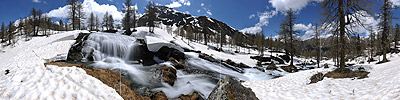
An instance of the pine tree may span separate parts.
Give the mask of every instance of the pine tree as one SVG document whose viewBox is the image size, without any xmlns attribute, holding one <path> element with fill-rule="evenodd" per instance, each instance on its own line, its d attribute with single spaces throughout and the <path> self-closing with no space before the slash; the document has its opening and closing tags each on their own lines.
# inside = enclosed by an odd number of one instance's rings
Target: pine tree
<svg viewBox="0 0 400 100">
<path fill-rule="evenodd" d="M 325 16 L 324 21 L 329 23 L 334 22 L 336 22 L 335 28 L 337 27 L 339 35 L 340 40 L 339 47 L 340 68 L 344 68 L 345 62 L 346 61 L 345 56 L 346 51 L 345 48 L 345 35 L 347 31 L 346 30 L 346 25 L 353 23 L 357 23 L 362 26 L 362 22 L 358 19 L 360 18 L 358 17 L 367 16 L 362 13 L 358 13 L 361 15 L 359 16 L 352 16 L 352 14 L 354 13 L 362 10 L 367 12 L 368 13 L 369 13 L 368 6 L 370 0 L 324 0 L 326 1 L 322 1 L 321 7 L 324 11 L 322 15 Z M 351 19 L 349 18 L 348 17 L 346 21 L 346 15 L 347 17 L 351 16 L 353 17 Z"/>
<path fill-rule="evenodd" d="M 102 24 L 102 28 L 105 27 L 106 27 L 106 30 L 109 30 L 109 25 L 108 27 L 109 23 L 108 25 L 109 19 L 109 15 L 107 11 L 104 15 Z"/>
<path fill-rule="evenodd" d="M 108 25 L 106 26 L 110 27 L 107 29 L 114 30 L 114 20 L 112 16 L 113 15 L 109 15 L 108 20 L 108 24 L 107 22 Z"/>
<path fill-rule="evenodd" d="M 82 3 L 78 1 L 77 3 L 76 1 L 77 5 L 76 11 L 77 9 L 76 13 L 77 11 L 77 20 L 76 24 L 78 25 L 78 29 L 81 30 L 83 27 L 84 22 L 83 22 L 85 18 L 84 16 L 85 16 L 83 9 L 83 4 Z"/>
<path fill-rule="evenodd" d="M 320 68 L 320 57 L 321 55 L 320 56 L 321 52 L 320 54 L 321 50 L 320 52 L 321 48 L 320 34 L 318 28 L 318 24 L 316 24 L 315 27 L 315 37 L 316 43 L 315 41 L 316 45 L 317 53 L 316 51 L 317 55 L 316 53 L 317 57 L 316 55 L 317 61 L 317 68 Z"/>
<path fill-rule="evenodd" d="M 24 21 L 21 17 L 19 20 L 18 27 L 17 26 L 18 30 L 18 31 L 22 36 L 22 32 L 24 31 L 22 31 L 25 23 L 24 22 Z"/>
<path fill-rule="evenodd" d="M 149 28 L 149 32 L 154 33 L 155 22 L 154 21 L 156 20 L 157 16 L 156 12 L 158 11 L 157 7 L 156 6 L 153 2 L 149 1 L 148 5 L 147 5 L 145 10 L 147 14 L 148 19 L 147 20 L 147 24 Z"/>
<path fill-rule="evenodd" d="M 77 11 L 77 2 L 80 2 L 77 0 L 67 0 L 67 2 L 69 6 L 68 8 L 69 12 L 69 18 L 71 19 L 72 23 L 72 29 L 75 30 L 76 26 L 75 26 L 77 22 L 76 23 L 77 18 L 77 14 L 78 15 L 76 11 Z"/>
<path fill-rule="evenodd" d="M 1 31 L 0 35 L 1 37 L 0 38 L 3 40 L 1 41 L 0 42 L 4 42 L 6 32 L 6 28 L 5 27 L 4 22 L 2 22 L 1 27 Z"/>
<path fill-rule="evenodd" d="M 131 1 L 132 0 L 126 0 L 125 4 L 124 2 L 124 7 L 123 12 L 125 13 L 122 24 L 123 24 L 124 30 L 126 30 L 125 33 L 126 35 L 130 35 L 132 31 L 131 30 L 132 27 L 134 32 L 135 30 L 136 32 L 136 8 L 133 7 Z M 132 17 L 133 15 L 133 19 Z"/>
<path fill-rule="evenodd" d="M 12 23 L 10 20 L 8 27 L 8 32 L 7 32 L 9 44 L 12 44 L 14 37 L 14 32 L 16 28 Z"/>
<path fill-rule="evenodd" d="M 97 15 L 95 17 L 95 30 L 97 30 L 98 32 L 100 25 L 100 21 Z"/>
<path fill-rule="evenodd" d="M 382 62 L 386 62 L 388 61 L 386 55 L 387 51 L 389 48 L 388 37 L 390 30 L 390 20 L 393 18 L 391 18 L 393 13 L 392 12 L 393 8 L 392 10 L 393 3 L 391 1 L 387 0 L 382 0 L 384 1 L 384 5 L 380 8 L 381 12 L 381 14 L 380 16 L 382 20 L 380 24 L 381 24 L 382 34 L 381 40 L 381 44 L 383 48 L 382 49 L 383 54 L 383 58 Z"/>
<path fill-rule="evenodd" d="M 61 31 L 65 31 L 64 26 L 64 22 L 63 24 L 62 20 L 59 20 L 59 29 L 57 30 Z"/>
<path fill-rule="evenodd" d="M 89 20 L 88 18 L 87 22 L 88 20 L 87 24 L 88 22 L 88 26 L 90 29 L 90 31 L 93 31 L 95 27 L 95 17 L 92 11 L 90 14 Z"/>
<path fill-rule="evenodd" d="M 294 11 L 291 9 L 290 9 L 286 12 L 287 16 L 286 14 L 285 19 L 287 21 L 286 26 L 287 24 L 289 38 L 290 48 L 289 47 L 290 55 L 291 59 L 290 66 L 293 66 L 293 58 L 295 50 L 293 43 L 294 42 L 293 40 L 293 36 L 295 33 L 293 27 L 294 29 L 293 25 L 294 27 L 294 21 L 296 18 L 294 15 Z"/>
<path fill-rule="evenodd" d="M 397 22 L 395 29 L 395 31 L 394 35 L 395 33 L 394 38 L 394 43 L 395 41 L 394 46 L 395 48 L 399 48 L 397 47 L 399 39 L 400 34 L 399 36 L 400 32 L 400 26 Z"/>
</svg>

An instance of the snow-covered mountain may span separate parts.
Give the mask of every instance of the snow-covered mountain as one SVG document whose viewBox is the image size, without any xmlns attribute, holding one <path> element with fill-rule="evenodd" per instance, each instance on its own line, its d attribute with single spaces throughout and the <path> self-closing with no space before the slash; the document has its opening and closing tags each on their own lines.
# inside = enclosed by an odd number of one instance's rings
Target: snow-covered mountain
<svg viewBox="0 0 400 100">
<path fill-rule="evenodd" d="M 194 32 L 204 32 L 203 28 L 207 28 L 207 33 L 212 34 L 218 34 L 222 32 L 225 32 L 222 34 L 225 34 L 229 36 L 233 36 L 236 32 L 240 32 L 225 23 L 213 18 L 205 16 L 201 16 L 197 17 L 193 16 L 192 15 L 177 11 L 172 8 L 167 7 L 163 6 L 157 6 L 157 7 L 159 11 L 157 12 L 158 16 L 157 22 L 159 20 L 162 24 L 167 25 L 171 25 L 184 27 L 184 29 L 186 29 L 191 26 L 193 30 L 194 28 Z M 138 26 L 146 26 L 146 22 L 148 18 L 148 14 L 145 13 L 138 21 Z"/>
</svg>

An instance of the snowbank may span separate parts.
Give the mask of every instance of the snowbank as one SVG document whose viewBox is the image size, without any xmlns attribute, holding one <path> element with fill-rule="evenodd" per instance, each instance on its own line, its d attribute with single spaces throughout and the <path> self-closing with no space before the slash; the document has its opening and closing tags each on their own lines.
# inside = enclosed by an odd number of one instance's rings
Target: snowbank
<svg viewBox="0 0 400 100">
<path fill-rule="evenodd" d="M 372 69 L 368 70 L 371 72 L 368 76 L 370 78 L 358 79 L 347 78 L 343 79 L 337 79 L 325 78 L 321 81 L 317 83 L 311 84 L 307 84 L 310 82 L 309 78 L 318 72 L 322 72 L 324 73 L 329 71 L 333 69 L 316 69 L 304 71 L 288 74 L 280 78 L 269 80 L 248 81 L 244 83 L 245 86 L 251 88 L 255 92 L 257 97 L 262 100 L 296 100 L 301 99 L 305 100 L 316 99 L 320 99 L 327 100 L 325 99 L 343 100 L 341 99 L 348 100 L 400 100 L 400 81 L 400 74 L 399 72 L 400 68 L 398 64 L 400 63 L 400 57 L 396 54 L 394 58 L 392 58 L 390 62 L 378 65 L 373 64 L 369 65 L 362 65 L 367 67 L 371 66 Z"/>
<path fill-rule="evenodd" d="M 165 47 L 173 48 L 179 50 L 180 52 L 184 52 L 184 51 L 181 47 L 177 46 L 174 44 L 170 43 L 167 41 L 154 37 L 149 36 L 145 36 L 145 40 L 147 44 L 148 50 L 153 52 L 157 52 L 160 48 Z"/>
<path fill-rule="evenodd" d="M 4 53 L 0 54 L 0 70 L 3 72 L 6 70 L 10 70 L 9 74 L 0 73 L 0 80 L 0 99 L 24 100 L 31 99 L 83 99 L 106 100 L 114 100 L 122 99 L 115 90 L 93 77 L 87 75 L 85 71 L 76 67 L 63 67 L 49 66 L 45 67 L 43 63 L 52 58 L 58 56 L 66 55 L 74 40 L 65 40 L 65 37 L 71 37 L 80 32 L 76 31 L 71 31 L 45 37 L 35 37 L 29 41 L 18 41 L 15 47 L 8 47 L 4 49 Z"/>
</svg>

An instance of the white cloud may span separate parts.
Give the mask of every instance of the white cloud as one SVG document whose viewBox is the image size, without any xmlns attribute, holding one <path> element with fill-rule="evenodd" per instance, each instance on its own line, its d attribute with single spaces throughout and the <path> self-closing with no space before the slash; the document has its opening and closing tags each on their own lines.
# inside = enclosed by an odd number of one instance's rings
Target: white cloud
<svg viewBox="0 0 400 100">
<path fill-rule="evenodd" d="M 276 11 L 266 11 L 262 13 L 258 13 L 257 15 L 259 19 L 259 22 L 255 24 L 255 26 L 242 29 L 241 32 L 245 32 L 256 33 L 262 31 L 262 28 L 260 27 L 267 26 L 268 26 L 269 22 L 269 19 L 278 14 L 278 12 Z"/>
<path fill-rule="evenodd" d="M 198 14 L 201 10 L 197 10 Z"/>
<path fill-rule="evenodd" d="M 212 15 L 212 12 L 209 10 L 208 10 L 205 12 L 209 15 Z"/>
<path fill-rule="evenodd" d="M 164 5 L 171 8 L 177 8 L 182 6 L 183 5 L 178 2 L 174 2 L 168 5 Z"/>
<path fill-rule="evenodd" d="M 308 29 L 312 28 L 312 24 L 311 23 L 307 25 L 307 26 L 303 24 L 294 24 L 293 29 L 296 30 L 310 30 Z"/>
<path fill-rule="evenodd" d="M 244 33 L 251 33 L 255 34 L 255 33 L 263 31 L 262 30 L 262 28 L 261 27 L 253 26 L 255 27 L 251 27 L 245 28 L 241 30 L 240 31 Z"/>
<path fill-rule="evenodd" d="M 201 7 L 205 6 L 204 5 L 204 3 L 201 3 Z"/>
<path fill-rule="evenodd" d="M 184 5 L 189 6 L 191 5 L 191 4 L 189 0 L 180 0 L 178 1 Z"/>
<path fill-rule="evenodd" d="M 393 4 L 395 6 L 400 6 L 400 0 L 390 0 Z"/>
<path fill-rule="evenodd" d="M 276 9 L 278 11 L 285 11 L 290 9 L 291 7 L 294 11 L 298 11 L 307 6 L 309 2 L 314 1 L 322 2 L 321 1 L 323 0 L 269 0 L 269 3 L 271 3 L 272 7 Z"/>
<path fill-rule="evenodd" d="M 251 19 L 255 17 L 255 14 L 251 14 L 249 17 L 249 19 Z"/>
<path fill-rule="evenodd" d="M 114 21 L 115 19 L 117 24 L 123 17 L 123 13 L 119 11 L 118 10 L 116 6 L 107 4 L 103 4 L 101 5 L 96 2 L 93 0 L 84 0 L 83 4 L 85 16 L 87 18 L 89 17 L 91 12 L 92 12 L 100 18 L 98 19 L 102 19 L 105 13 L 107 12 L 114 17 Z M 63 18 L 67 18 L 68 16 L 68 6 L 70 5 L 67 5 L 63 7 L 60 7 L 57 9 L 52 10 L 48 13 L 46 14 L 50 17 Z"/>
<path fill-rule="evenodd" d="M 42 1 L 38 0 L 32 0 L 32 2 L 36 3 L 40 3 Z"/>
</svg>

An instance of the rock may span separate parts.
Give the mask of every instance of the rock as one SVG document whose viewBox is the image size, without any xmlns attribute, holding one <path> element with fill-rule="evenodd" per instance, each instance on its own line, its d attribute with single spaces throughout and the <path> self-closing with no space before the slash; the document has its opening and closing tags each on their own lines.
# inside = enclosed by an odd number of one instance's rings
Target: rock
<svg viewBox="0 0 400 100">
<path fill-rule="evenodd" d="M 279 64 L 285 64 L 285 62 L 280 58 L 273 56 L 271 56 L 271 60 L 272 59 L 279 62 Z"/>
<path fill-rule="evenodd" d="M 199 58 L 201 58 L 211 62 L 217 62 L 217 60 L 211 56 L 208 55 L 204 53 L 200 53 L 199 56 Z"/>
<path fill-rule="evenodd" d="M 326 63 L 322 66 L 324 66 L 324 68 L 329 68 L 328 64 Z"/>
<path fill-rule="evenodd" d="M 310 80 L 311 81 L 310 84 L 313 83 L 317 83 L 319 81 L 323 80 L 324 76 L 323 74 L 319 72 L 319 73 L 316 74 L 311 77 Z"/>
<path fill-rule="evenodd" d="M 277 69 L 276 65 L 272 63 L 272 64 L 267 66 L 266 70 L 277 70 Z"/>
<path fill-rule="evenodd" d="M 73 44 L 68 52 L 67 59 L 67 61 L 81 61 L 83 59 L 84 55 L 82 54 L 82 50 L 84 47 L 85 43 L 84 41 L 88 39 L 86 38 L 88 38 L 90 34 L 84 33 L 79 33 L 78 37 L 75 39 L 75 43 Z"/>
<path fill-rule="evenodd" d="M 165 61 L 168 61 L 170 57 L 172 57 L 178 60 L 185 60 L 185 54 L 176 49 L 167 47 L 163 46 L 165 47 L 161 47 L 156 53 L 155 51 L 155 56 L 156 56 L 161 59 Z"/>
<path fill-rule="evenodd" d="M 222 62 L 224 62 L 232 66 L 240 68 L 251 68 L 251 67 L 242 63 L 237 64 L 237 63 L 234 62 L 229 59 L 226 60 Z"/>
<path fill-rule="evenodd" d="M 168 100 L 167 96 L 165 95 L 166 94 L 161 91 L 155 94 L 155 95 L 151 97 L 151 100 Z"/>
<path fill-rule="evenodd" d="M 290 57 L 287 55 L 279 55 L 279 57 L 287 62 L 291 61 L 290 60 Z"/>
<path fill-rule="evenodd" d="M 8 69 L 5 70 L 5 75 L 9 74 L 10 72 L 10 70 Z"/>
<path fill-rule="evenodd" d="M 281 66 L 281 67 L 284 71 L 292 73 L 293 72 L 297 72 L 298 71 L 296 67 L 294 66 L 288 65 L 290 66 Z"/>
<path fill-rule="evenodd" d="M 184 62 L 183 60 L 182 60 L 178 62 L 177 61 L 175 58 L 171 57 L 170 56 L 169 60 L 176 69 L 184 69 L 184 64 L 183 66 Z"/>
<path fill-rule="evenodd" d="M 173 86 L 175 81 L 177 78 L 176 74 L 176 70 L 174 68 L 167 66 L 163 66 L 159 68 L 163 71 L 162 74 L 162 80 L 167 83 L 171 85 L 172 86 Z"/>
<path fill-rule="evenodd" d="M 195 92 L 195 93 L 187 95 L 183 95 L 183 94 L 179 96 L 180 99 L 185 100 L 204 100 L 199 94 Z"/>
<path fill-rule="evenodd" d="M 253 67 L 256 69 L 260 71 L 265 72 L 265 70 L 261 67 Z"/>
<path fill-rule="evenodd" d="M 210 94 L 208 98 L 208 100 L 258 100 L 253 91 L 249 88 L 244 87 L 241 83 L 231 77 L 227 76 L 224 80 L 220 80 L 217 84 L 216 86 Z"/>
</svg>

